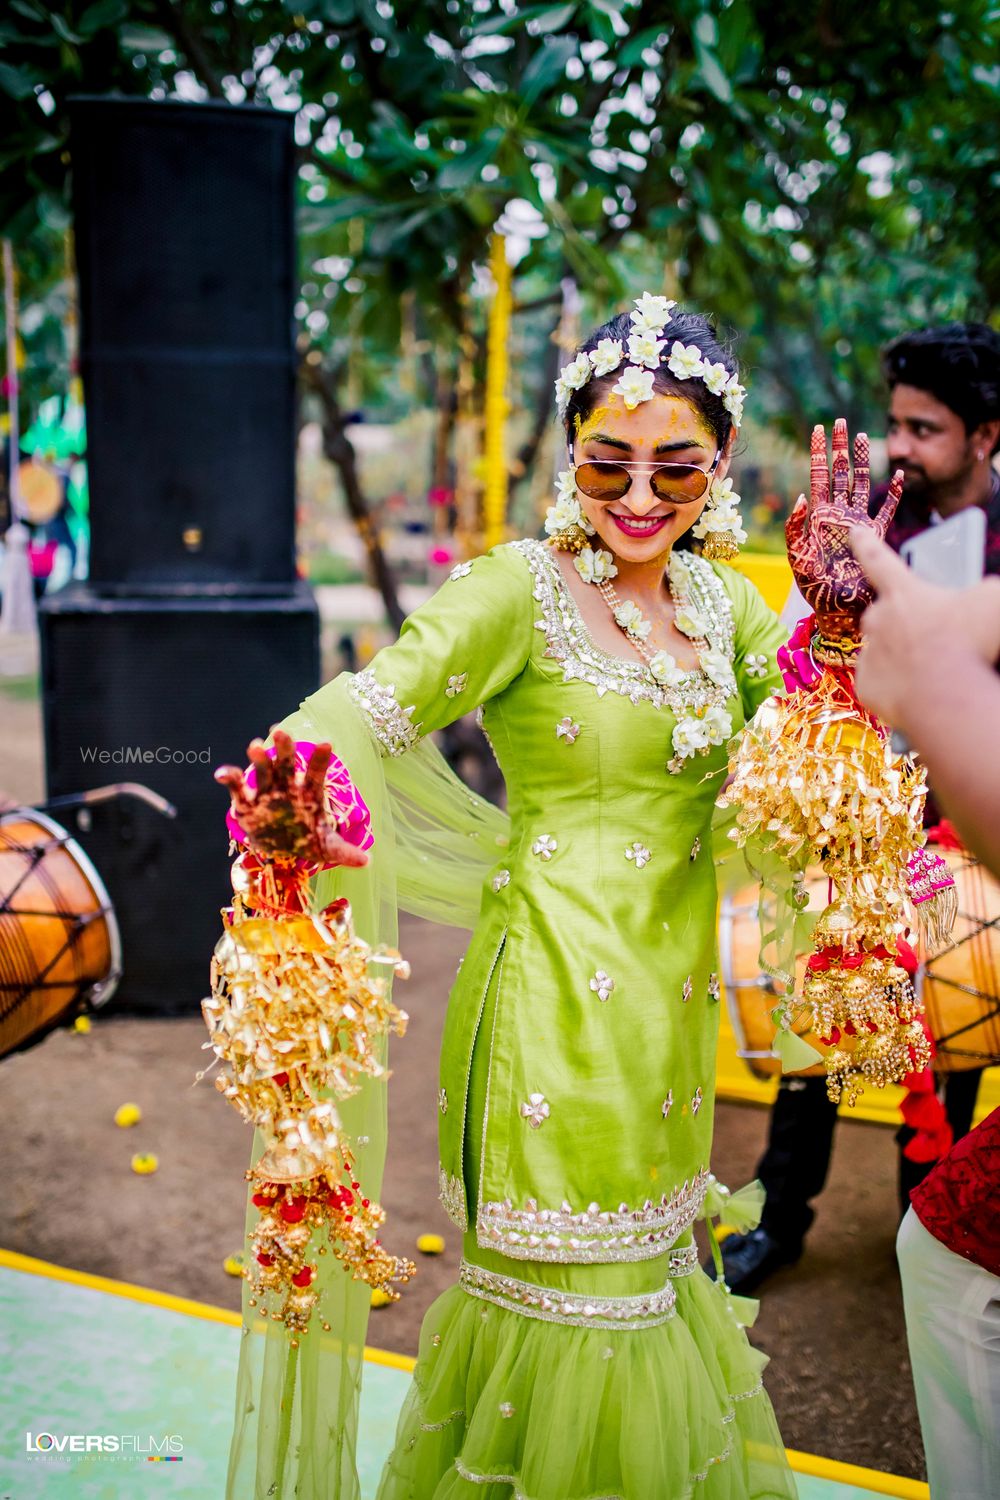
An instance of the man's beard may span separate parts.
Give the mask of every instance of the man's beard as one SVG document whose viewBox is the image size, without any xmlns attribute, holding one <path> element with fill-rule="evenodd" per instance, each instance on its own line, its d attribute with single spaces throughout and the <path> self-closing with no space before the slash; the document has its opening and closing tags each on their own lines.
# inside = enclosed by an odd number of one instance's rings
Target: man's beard
<svg viewBox="0 0 1000 1500">
<path fill-rule="evenodd" d="M 910 468 L 904 466 L 904 484 L 903 493 L 906 498 L 913 498 L 924 500 L 932 498 L 937 486 L 931 483 L 925 471 L 921 467 Z M 901 466 L 890 466 L 894 473 L 896 468 Z"/>
</svg>

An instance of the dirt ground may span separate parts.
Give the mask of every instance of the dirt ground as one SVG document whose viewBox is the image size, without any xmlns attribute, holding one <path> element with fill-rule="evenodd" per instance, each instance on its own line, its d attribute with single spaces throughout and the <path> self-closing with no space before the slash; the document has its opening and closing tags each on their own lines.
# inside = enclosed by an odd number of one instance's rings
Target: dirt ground
<svg viewBox="0 0 1000 1500">
<path fill-rule="evenodd" d="M 223 1271 L 223 1260 L 241 1247 L 250 1131 L 207 1080 L 192 1087 L 194 1076 L 210 1060 L 201 1016 L 165 1021 L 114 1016 L 112 1005 L 87 1035 L 57 1031 L 29 1051 L 0 1060 L 5 1135 L 0 1200 L 0 1246 L 51 1262 L 236 1309 L 241 1283 Z M 910 1378 L 895 1260 L 895 1147 L 889 1129 L 846 1121 L 839 1128 L 832 1172 L 803 1260 L 766 1284 L 752 1340 L 772 1357 L 766 1378 L 786 1446 L 904 1475 L 924 1478 L 922 1449 Z M 406 919 L 400 942 L 414 969 L 402 1002 L 412 1018 L 406 1038 L 394 1044 L 390 1107 L 391 1142 L 384 1191 L 386 1245 L 419 1260 L 419 1274 L 398 1304 L 372 1314 L 369 1343 L 414 1355 L 420 1321 L 431 1300 L 455 1279 L 461 1244 L 436 1197 L 436 1062 L 447 991 L 464 944 L 464 935 Z M 36 706 L 0 689 L 0 790 L 26 802 L 41 795 Z M 766 1133 L 767 1113 L 749 1106 L 722 1103 L 717 1111 L 714 1171 L 736 1188 L 751 1178 Z M 447 1248 L 441 1257 L 418 1256 L 413 1241 L 428 1230 L 443 1234 Z M 115 1127 L 113 1113 L 126 1100 L 141 1105 L 143 1120 L 130 1130 Z M 155 1151 L 160 1167 L 154 1175 L 136 1176 L 128 1166 L 135 1151 Z"/>
</svg>

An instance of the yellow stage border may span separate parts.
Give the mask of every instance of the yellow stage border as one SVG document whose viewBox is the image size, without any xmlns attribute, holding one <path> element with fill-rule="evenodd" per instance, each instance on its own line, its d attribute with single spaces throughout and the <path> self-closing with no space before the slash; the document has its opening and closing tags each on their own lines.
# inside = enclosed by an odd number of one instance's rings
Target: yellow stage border
<svg viewBox="0 0 1000 1500">
<path fill-rule="evenodd" d="M 61 1266 L 15 1252 L 0 1249 L 0 1267 L 57 1280 L 236 1328 L 243 1324 L 240 1314 L 217 1306 Z M 793 1471 L 903 1500 L 930 1500 L 929 1487 L 925 1483 L 793 1450 L 785 1450 Z M 365 1345 L 364 1358 L 368 1362 L 412 1373 L 416 1361 L 412 1358 Z"/>
</svg>

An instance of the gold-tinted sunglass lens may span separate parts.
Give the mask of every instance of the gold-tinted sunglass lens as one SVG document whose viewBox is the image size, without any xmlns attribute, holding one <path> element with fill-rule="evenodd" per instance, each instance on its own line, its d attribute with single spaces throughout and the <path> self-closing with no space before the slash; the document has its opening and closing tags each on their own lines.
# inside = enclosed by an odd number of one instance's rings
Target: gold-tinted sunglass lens
<svg viewBox="0 0 1000 1500">
<path fill-rule="evenodd" d="M 709 483 L 709 476 L 703 469 L 694 466 L 676 465 L 653 471 L 650 477 L 650 486 L 654 494 L 661 499 L 674 499 L 680 501 L 692 501 L 701 497 Z"/>
<path fill-rule="evenodd" d="M 578 466 L 575 474 L 577 487 L 590 497 L 599 501 L 613 501 L 625 495 L 631 484 L 631 477 L 628 470 L 621 466 L 613 463 L 603 464 L 585 463 Z"/>
</svg>

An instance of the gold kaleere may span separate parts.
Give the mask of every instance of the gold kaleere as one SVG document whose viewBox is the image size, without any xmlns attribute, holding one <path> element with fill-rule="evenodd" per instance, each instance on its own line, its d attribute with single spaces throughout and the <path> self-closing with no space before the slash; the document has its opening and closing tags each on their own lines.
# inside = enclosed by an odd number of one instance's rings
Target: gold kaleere
<svg viewBox="0 0 1000 1500">
<path fill-rule="evenodd" d="M 907 878 L 910 864 L 923 845 L 922 815 L 927 791 L 923 771 L 912 759 L 893 753 L 888 732 L 857 703 L 845 672 L 825 672 L 809 690 L 765 701 L 730 757 L 731 780 L 719 803 L 739 808 L 731 837 L 742 846 L 752 839 L 800 871 L 818 859 L 836 894 L 817 921 L 801 997 L 788 996 L 778 1005 L 778 1051 L 807 1006 L 812 1012 L 811 1028 L 824 1044 L 829 1098 L 854 1103 L 866 1082 L 880 1088 L 928 1065 L 930 1048 L 909 976 L 901 961 L 903 936 L 919 925 Z M 820 1055 L 794 1038 L 789 1053 L 799 1068 Z"/>
<path fill-rule="evenodd" d="M 364 1195 L 337 1103 L 357 1093 L 364 1079 L 387 1079 L 379 1043 L 390 1031 L 403 1035 L 408 1016 L 392 1003 L 389 992 L 391 977 L 407 978 L 409 967 L 395 950 L 373 949 L 353 932 L 349 903 L 337 901 L 320 913 L 290 909 L 288 894 L 296 892 L 304 908 L 305 882 L 268 865 L 249 889 L 237 873 L 232 907 L 223 911 L 225 929 L 211 960 L 211 996 L 201 1002 L 212 1049 L 229 1070 L 217 1076 L 215 1086 L 270 1143 L 247 1177 L 255 1183 L 253 1201 L 261 1215 L 253 1232 L 247 1276 L 257 1297 L 272 1291 L 284 1299 L 280 1316 L 291 1331 L 305 1332 L 317 1302 L 315 1253 L 331 1251 L 355 1277 L 398 1298 L 390 1283 L 409 1281 L 414 1263 L 387 1254 L 376 1235 L 386 1215 L 380 1205 Z"/>
</svg>

